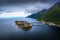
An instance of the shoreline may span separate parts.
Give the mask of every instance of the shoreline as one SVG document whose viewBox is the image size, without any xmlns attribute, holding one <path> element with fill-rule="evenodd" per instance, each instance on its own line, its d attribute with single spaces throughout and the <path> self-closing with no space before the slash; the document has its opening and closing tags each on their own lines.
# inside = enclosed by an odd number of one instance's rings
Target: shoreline
<svg viewBox="0 0 60 40">
<path fill-rule="evenodd" d="M 46 24 L 50 26 L 53 26 L 60 27 L 60 25 L 50 22 L 40 21 L 43 23 L 41 24 Z"/>
</svg>

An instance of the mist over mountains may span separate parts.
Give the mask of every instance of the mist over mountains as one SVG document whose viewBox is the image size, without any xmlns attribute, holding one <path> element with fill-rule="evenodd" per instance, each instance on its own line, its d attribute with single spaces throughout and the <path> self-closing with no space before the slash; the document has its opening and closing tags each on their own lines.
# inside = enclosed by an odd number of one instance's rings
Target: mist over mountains
<svg viewBox="0 0 60 40">
<path fill-rule="evenodd" d="M 46 22 L 50 22 L 54 23 L 55 24 L 59 24 L 60 25 L 60 2 L 57 2 L 57 3 L 53 5 L 50 9 L 46 10 L 42 10 L 42 11 L 37 13 L 30 16 L 28 17 L 34 18 L 40 21 L 42 20 Z M 48 24 L 49 23 L 47 23 L 47 24 Z M 60 26 L 59 26 L 59 27 L 60 27 Z"/>
<path fill-rule="evenodd" d="M 31 15 L 31 14 L 37 13 L 39 11 L 43 10 L 43 9 L 49 9 L 56 2 L 60 0 L 0 0 L 0 16 L 2 15 L 2 16 L 7 15 L 7 14 L 11 16 L 10 14 L 13 14 L 14 15 L 18 14 L 19 15 L 19 14 L 24 14 L 22 16 L 24 16 L 25 17 L 25 15 Z M 21 13 L 22 12 L 22 13 Z M 15 13 L 15 14 L 14 14 Z M 21 15 L 20 16 L 21 16 Z"/>
</svg>

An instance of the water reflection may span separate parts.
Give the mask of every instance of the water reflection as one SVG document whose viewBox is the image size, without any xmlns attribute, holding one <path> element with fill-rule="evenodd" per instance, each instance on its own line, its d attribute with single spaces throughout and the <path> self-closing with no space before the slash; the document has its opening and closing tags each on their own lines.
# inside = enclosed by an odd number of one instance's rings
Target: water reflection
<svg viewBox="0 0 60 40">
<path fill-rule="evenodd" d="M 25 21 L 15 21 L 15 25 L 19 28 L 20 28 L 25 31 L 27 31 L 31 29 L 32 28 L 32 24 Z"/>
</svg>

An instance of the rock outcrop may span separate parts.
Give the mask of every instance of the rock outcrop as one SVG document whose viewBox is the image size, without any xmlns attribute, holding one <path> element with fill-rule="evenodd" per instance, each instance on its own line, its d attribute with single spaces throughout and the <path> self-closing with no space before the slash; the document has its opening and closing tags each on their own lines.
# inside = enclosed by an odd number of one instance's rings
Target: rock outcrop
<svg viewBox="0 0 60 40">
<path fill-rule="evenodd" d="M 15 22 L 18 27 L 19 28 L 20 28 L 26 31 L 30 30 L 32 27 L 32 23 L 29 23 L 25 21 L 15 21 Z"/>
</svg>

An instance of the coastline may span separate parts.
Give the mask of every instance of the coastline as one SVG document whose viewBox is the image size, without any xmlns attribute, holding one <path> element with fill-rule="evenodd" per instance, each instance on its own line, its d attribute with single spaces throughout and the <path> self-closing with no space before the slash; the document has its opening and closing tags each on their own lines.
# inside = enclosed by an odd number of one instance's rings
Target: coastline
<svg viewBox="0 0 60 40">
<path fill-rule="evenodd" d="M 42 24 L 46 24 L 50 26 L 59 27 L 60 27 L 60 25 L 58 24 L 56 24 L 52 22 L 47 22 L 43 20 L 39 20 L 35 19 L 38 21 L 42 23 Z"/>
<path fill-rule="evenodd" d="M 60 27 L 60 25 L 50 22 L 46 22 L 42 20 L 42 22 L 41 20 L 42 24 L 46 24 L 50 26 Z"/>
</svg>

